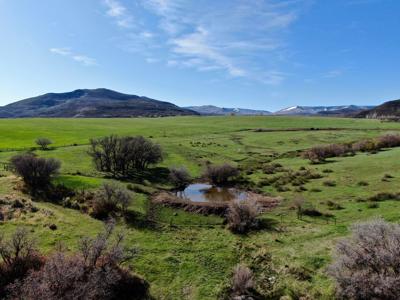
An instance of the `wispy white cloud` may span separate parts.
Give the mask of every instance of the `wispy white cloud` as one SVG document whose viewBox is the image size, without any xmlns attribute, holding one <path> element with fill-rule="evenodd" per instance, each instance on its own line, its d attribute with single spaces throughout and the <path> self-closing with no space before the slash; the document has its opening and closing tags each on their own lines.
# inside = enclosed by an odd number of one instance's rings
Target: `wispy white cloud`
<svg viewBox="0 0 400 300">
<path fill-rule="evenodd" d="M 129 13 L 127 9 L 122 3 L 117 0 L 104 0 L 104 4 L 106 5 L 107 9 L 106 14 L 110 17 L 114 18 L 115 20 L 117 25 L 124 28 L 131 28 L 133 25 L 132 21 L 132 17 Z"/>
<path fill-rule="evenodd" d="M 95 59 L 85 55 L 81 54 L 75 53 L 69 48 L 51 48 L 48 50 L 52 53 L 63 56 L 67 57 L 86 66 L 93 66 L 97 65 L 97 61 Z"/>
<path fill-rule="evenodd" d="M 65 56 L 67 56 L 71 55 L 71 52 L 69 48 L 52 48 L 48 50 L 51 52 L 59 55 Z"/>
<path fill-rule="evenodd" d="M 213 70 L 221 68 L 225 69 L 232 76 L 245 76 L 246 72 L 242 69 L 234 65 L 231 59 L 222 52 L 219 48 L 208 41 L 208 31 L 201 27 L 198 27 L 196 32 L 173 39 L 170 41 L 173 46 L 172 51 L 177 54 L 182 55 L 185 59 L 189 58 L 192 63 L 191 65 L 200 69 L 201 70 Z"/>
<path fill-rule="evenodd" d="M 334 69 L 336 70 L 331 70 L 326 73 L 325 73 L 323 77 L 326 78 L 335 78 L 340 76 L 343 75 L 344 71 L 340 69 Z"/>
<path fill-rule="evenodd" d="M 120 39 L 124 49 L 143 54 L 143 59 L 148 62 L 149 57 L 164 61 L 168 67 L 177 67 L 192 68 L 202 72 L 211 71 L 235 77 L 276 85 L 282 82 L 289 75 L 279 69 L 284 59 L 287 44 L 285 38 L 287 32 L 290 27 L 297 19 L 299 14 L 309 0 L 258 0 L 250 1 L 236 0 L 207 2 L 207 6 L 203 1 L 167 0 L 135 0 L 129 3 L 136 8 L 128 11 L 127 7 L 123 6 L 121 0 L 104 0 L 108 8 L 107 14 L 117 20 L 135 19 L 135 27 L 126 28 L 126 35 Z"/>
</svg>

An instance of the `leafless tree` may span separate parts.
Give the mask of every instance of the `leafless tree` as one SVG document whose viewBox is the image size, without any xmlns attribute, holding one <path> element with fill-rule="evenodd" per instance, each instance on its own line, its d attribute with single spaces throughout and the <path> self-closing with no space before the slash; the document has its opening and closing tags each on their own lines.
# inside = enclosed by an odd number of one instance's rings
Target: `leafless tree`
<svg viewBox="0 0 400 300">
<path fill-rule="evenodd" d="M 44 190 L 48 188 L 51 183 L 51 179 L 58 174 L 61 164 L 58 160 L 51 158 L 41 158 L 34 155 L 30 153 L 23 154 L 17 155 L 11 158 L 11 163 L 13 167 L 14 172 L 22 178 L 25 184 L 34 195 L 38 190 Z"/>
<path fill-rule="evenodd" d="M 182 167 L 178 168 L 173 167 L 175 168 L 170 168 L 169 178 L 173 185 L 179 190 L 183 190 L 189 185 L 192 180 L 192 179 L 189 173 L 186 168 Z"/>
<path fill-rule="evenodd" d="M 227 164 L 222 164 L 224 165 L 220 165 L 208 166 L 207 168 L 203 174 L 203 177 L 207 178 L 212 184 L 221 185 L 226 184 L 233 179 L 239 175 L 239 170 L 235 167 L 231 165 Z"/>
<path fill-rule="evenodd" d="M 337 294 L 340 299 L 382 299 L 393 300 L 400 299 L 400 225 L 388 223 L 381 219 L 377 219 L 369 222 L 356 224 L 352 228 L 352 236 L 337 243 L 336 255 L 332 264 L 329 268 L 329 274 L 335 279 L 337 286 Z"/>
<path fill-rule="evenodd" d="M 37 138 L 35 142 L 38 146 L 40 146 L 42 150 L 47 150 L 49 145 L 51 145 L 53 143 L 50 139 L 42 137 L 41 138 Z"/>
<path fill-rule="evenodd" d="M 110 173 L 113 177 L 122 176 L 128 176 L 134 171 L 144 171 L 149 165 L 161 162 L 163 158 L 161 147 L 149 140 L 141 136 L 133 137 L 119 137 L 115 135 L 111 135 L 111 136 L 90 140 L 90 149 L 87 153 L 93 158 L 96 168 L 100 171 Z"/>
</svg>

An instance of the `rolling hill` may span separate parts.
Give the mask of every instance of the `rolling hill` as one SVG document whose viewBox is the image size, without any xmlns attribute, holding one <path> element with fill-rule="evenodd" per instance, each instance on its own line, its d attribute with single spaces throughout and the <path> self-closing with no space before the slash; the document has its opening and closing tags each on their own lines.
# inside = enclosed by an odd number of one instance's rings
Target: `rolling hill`
<svg viewBox="0 0 400 300">
<path fill-rule="evenodd" d="M 358 116 L 356 117 L 365 118 L 399 118 L 400 116 L 400 100 L 393 100 L 384 103 L 376 107 L 371 109 L 365 110 L 356 115 Z"/>
<path fill-rule="evenodd" d="M 112 90 L 102 89 L 79 89 L 71 92 L 61 93 L 50 93 L 31 98 L 26 99 L 9 104 L 0 108 L 0 118 L 46 117 L 87 117 L 91 118 L 128 117 L 155 117 L 185 115 L 198 115 L 198 113 L 191 110 L 179 107 L 171 103 L 156 100 L 141 96 L 124 94 Z"/>
</svg>

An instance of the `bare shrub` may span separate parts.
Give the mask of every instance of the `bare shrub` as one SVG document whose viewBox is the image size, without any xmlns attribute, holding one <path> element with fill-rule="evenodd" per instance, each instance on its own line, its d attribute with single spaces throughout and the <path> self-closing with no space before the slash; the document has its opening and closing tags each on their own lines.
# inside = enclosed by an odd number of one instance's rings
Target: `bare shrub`
<svg viewBox="0 0 400 300">
<path fill-rule="evenodd" d="M 239 175 L 239 170 L 235 167 L 228 164 L 222 164 L 224 165 L 220 165 L 208 166 L 203 175 L 206 178 L 213 184 L 217 185 L 221 185 L 229 183 L 229 182 Z"/>
<path fill-rule="evenodd" d="M 305 199 L 300 197 L 298 197 L 293 200 L 293 207 L 295 208 L 297 217 L 298 219 L 302 219 L 301 218 L 303 214 L 303 208 L 305 201 Z"/>
<path fill-rule="evenodd" d="M 352 227 L 352 236 L 339 242 L 336 249 L 336 256 L 333 263 L 329 268 L 329 274 L 335 279 L 337 292 L 338 297 L 344 299 L 399 299 L 400 293 L 400 270 L 399 266 L 400 262 L 400 226 L 397 224 L 390 224 L 381 219 L 368 222 L 357 224 Z"/>
<path fill-rule="evenodd" d="M 40 146 L 42 150 L 48 150 L 48 146 L 52 144 L 53 143 L 50 139 L 42 137 L 41 138 L 37 138 L 35 142 L 38 146 Z"/>
<path fill-rule="evenodd" d="M 22 178 L 26 186 L 30 191 L 33 194 L 40 190 L 46 190 L 51 184 L 51 180 L 54 176 L 58 174 L 61 164 L 58 160 L 51 158 L 42 158 L 38 157 L 30 153 L 17 155 L 11 158 L 11 163 L 13 167 L 14 172 Z"/>
<path fill-rule="evenodd" d="M 234 297 L 242 297 L 250 294 L 250 290 L 254 288 L 253 274 L 251 270 L 246 266 L 241 264 L 238 264 L 234 269 L 233 273 L 232 282 L 232 293 Z"/>
<path fill-rule="evenodd" d="M 227 215 L 228 228 L 233 232 L 238 233 L 245 233 L 252 229 L 257 228 L 259 224 L 258 216 L 260 212 L 260 207 L 254 199 L 247 198 L 249 199 L 243 200 L 232 201 L 229 205 Z"/>
<path fill-rule="evenodd" d="M 144 171 L 149 165 L 161 162 L 163 158 L 161 147 L 150 140 L 141 136 L 131 137 L 119 137 L 115 135 L 111 135 L 111 136 L 90 140 L 90 149 L 87 153 L 93 158 L 96 168 L 100 171 L 108 173 L 115 177 L 120 176 L 129 176 L 134 171 Z"/>
<path fill-rule="evenodd" d="M 323 182 L 323 185 L 328 187 L 332 187 L 336 186 L 336 182 L 332 180 L 327 180 Z"/>
<path fill-rule="evenodd" d="M 372 140 L 362 140 L 352 144 L 352 147 L 353 151 L 368 152 L 376 151 L 377 150 L 377 146 L 375 142 Z"/>
<path fill-rule="evenodd" d="M 2 235 L 0 235 L 0 255 L 1 259 L 0 268 L 0 298 L 2 299 L 6 297 L 7 293 L 6 289 L 9 284 L 11 284 L 17 280 L 21 280 L 27 275 L 30 270 L 36 270 L 40 268 L 45 261 L 39 255 L 34 242 L 29 236 L 28 231 L 23 228 L 18 228 L 8 240 Z"/>
<path fill-rule="evenodd" d="M 192 180 L 192 179 L 189 173 L 186 168 L 182 167 L 178 168 L 170 168 L 169 173 L 169 178 L 171 182 L 175 187 L 175 188 L 179 190 L 183 190 L 189 185 Z"/>
<path fill-rule="evenodd" d="M 377 140 L 377 144 L 379 148 L 389 148 L 396 147 L 400 146 L 400 135 L 398 134 L 389 134 L 391 133 L 380 136 Z"/>
<path fill-rule="evenodd" d="M 91 215 L 96 218 L 101 219 L 106 219 L 110 216 L 112 216 L 119 212 L 125 213 L 128 207 L 132 200 L 132 195 L 128 190 L 121 186 L 117 184 L 109 183 L 104 183 L 101 189 L 94 198 L 92 205 L 93 205 Z"/>
<path fill-rule="evenodd" d="M 303 154 L 304 157 L 308 159 L 313 163 L 319 163 L 324 162 L 327 158 L 343 156 L 344 155 L 351 151 L 350 147 L 344 144 L 330 144 L 328 145 L 314 146 Z"/>
<path fill-rule="evenodd" d="M 14 284 L 10 288 L 12 295 L 12 299 L 44 299 L 48 300 L 65 299 L 138 299 L 149 299 L 148 290 L 148 284 L 142 279 L 130 273 L 121 267 L 121 263 L 133 257 L 138 252 L 134 249 L 125 252 L 122 245 L 123 237 L 119 233 L 113 242 L 112 239 L 113 224 L 107 224 L 104 232 L 100 234 L 95 238 L 86 238 L 82 239 L 79 245 L 80 253 L 70 256 L 62 252 L 57 252 L 49 258 L 42 269 L 32 272 L 23 280 Z"/>
</svg>

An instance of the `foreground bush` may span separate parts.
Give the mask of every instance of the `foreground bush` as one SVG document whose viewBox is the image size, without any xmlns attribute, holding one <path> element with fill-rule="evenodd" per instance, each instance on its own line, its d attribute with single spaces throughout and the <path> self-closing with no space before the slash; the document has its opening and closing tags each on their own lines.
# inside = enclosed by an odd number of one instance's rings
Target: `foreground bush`
<svg viewBox="0 0 400 300">
<path fill-rule="evenodd" d="M 115 135 L 111 135 L 111 136 L 90 140 L 90 146 L 89 155 L 93 158 L 96 168 L 100 171 L 108 173 L 115 177 L 120 176 L 129 176 L 132 172 L 145 170 L 149 165 L 161 162 L 163 158 L 161 148 L 160 146 L 141 136 L 133 137 L 119 137 Z"/>
<path fill-rule="evenodd" d="M 30 153 L 25 154 L 17 155 L 11 158 L 11 162 L 14 171 L 17 175 L 21 177 L 29 191 L 33 194 L 35 194 L 39 191 L 44 191 L 50 187 L 52 178 L 59 173 L 59 171 L 61 164 L 58 160 L 51 158 L 42 158 L 38 157 Z"/>
<path fill-rule="evenodd" d="M 113 224 L 108 224 L 104 232 L 100 234 L 94 239 L 86 238 L 79 243 L 80 253 L 70 256 L 62 252 L 57 252 L 49 258 L 41 269 L 30 273 L 26 278 L 13 284 L 9 288 L 12 299 L 44 299 L 48 300 L 65 299 L 97 299 L 101 300 L 120 299 L 149 299 L 148 290 L 149 286 L 145 281 L 135 276 L 120 266 L 122 262 L 132 257 L 136 252 L 133 250 L 125 252 L 122 247 L 123 236 L 117 235 L 115 241 L 111 241 L 111 236 L 113 229 Z M 125 253 L 129 253 L 128 257 Z"/>
<path fill-rule="evenodd" d="M 354 225 L 352 229 L 352 236 L 338 243 L 334 262 L 329 269 L 329 273 L 336 280 L 338 297 L 342 299 L 381 299 L 394 300 L 400 298 L 400 225 L 388 223 L 380 219 L 370 222 Z"/>
<path fill-rule="evenodd" d="M 245 233 L 252 229 L 257 228 L 259 224 L 258 216 L 260 212 L 260 208 L 256 201 L 252 199 L 242 200 L 232 201 L 229 206 L 227 216 L 228 227 L 232 232 L 239 233 Z"/>
<path fill-rule="evenodd" d="M 240 299 L 247 296 L 250 296 L 254 287 L 253 273 L 252 272 L 247 266 L 239 264 L 234 269 L 232 281 L 232 295 L 234 299 L 236 299 L 234 298 Z"/>
<path fill-rule="evenodd" d="M 0 256 L 1 260 L 0 265 L 0 299 L 6 298 L 7 294 L 7 286 L 17 280 L 21 280 L 27 275 L 30 270 L 37 270 L 41 268 L 44 262 L 43 258 L 39 255 L 34 242 L 29 236 L 27 230 L 20 228 L 19 227 L 9 239 L 7 239 L 2 235 L 0 235 Z"/>
<path fill-rule="evenodd" d="M 128 190 L 121 186 L 117 184 L 104 183 L 100 191 L 97 193 L 92 201 L 92 208 L 91 215 L 96 218 L 101 219 L 106 219 L 111 216 L 115 216 L 116 213 L 120 212 L 125 213 L 129 205 L 132 201 L 132 195 Z"/>
<path fill-rule="evenodd" d="M 228 164 L 222 164 L 224 165 L 214 166 L 208 166 L 204 173 L 203 172 L 203 177 L 209 180 L 212 184 L 219 185 L 223 185 L 228 183 L 232 180 L 239 175 L 239 170 L 235 167 Z"/>
<path fill-rule="evenodd" d="M 182 167 L 178 168 L 170 168 L 169 172 L 169 179 L 176 189 L 180 190 L 184 190 L 190 183 L 192 179 L 189 173 L 186 168 Z"/>
</svg>

